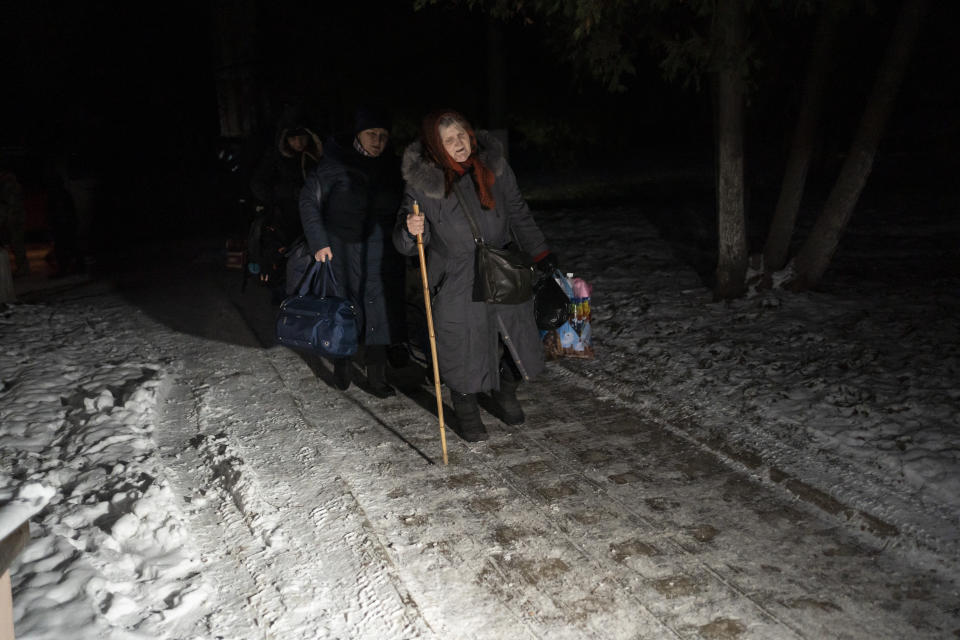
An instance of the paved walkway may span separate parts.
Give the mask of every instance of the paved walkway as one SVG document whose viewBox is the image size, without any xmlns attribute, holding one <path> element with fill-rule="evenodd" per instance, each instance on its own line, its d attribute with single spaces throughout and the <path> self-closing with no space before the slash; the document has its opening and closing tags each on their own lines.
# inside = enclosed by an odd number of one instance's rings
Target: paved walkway
<svg viewBox="0 0 960 640">
<path fill-rule="evenodd" d="M 520 388 L 529 419 L 521 428 L 509 428 L 485 414 L 492 437 L 485 443 L 466 445 L 448 430 L 450 466 L 442 466 L 432 387 L 413 369 L 395 374 L 404 391 L 396 398 L 378 401 L 355 386 L 344 393 L 331 388 L 329 367 L 280 348 L 258 350 L 258 375 L 251 371 L 251 353 L 224 342 L 198 341 L 194 352 L 178 339 L 171 342 L 169 355 L 184 364 L 178 380 L 201 416 L 165 444 L 177 453 L 193 449 L 204 464 L 183 467 L 208 475 L 208 485 L 224 477 L 223 459 L 234 459 L 229 501 L 250 532 L 237 553 L 211 548 L 219 558 L 267 555 L 269 560 L 244 564 L 251 581 L 232 597 L 264 593 L 258 582 L 298 594 L 250 604 L 251 617 L 259 621 L 292 616 L 296 623 L 317 629 L 302 594 L 320 602 L 330 637 L 551 638 L 943 638 L 960 631 L 957 586 L 907 564 L 897 555 L 872 546 L 812 504 L 760 483 L 660 423 L 594 391 L 591 383 L 554 362 L 541 382 Z M 239 324 L 218 295 L 202 295 L 224 328 Z M 212 540 L 223 540 L 216 523 L 206 522 Z M 231 412 L 239 397 L 247 399 L 243 416 Z M 271 551 L 271 539 L 278 537 L 291 542 Z M 302 568 L 311 556 L 316 576 Z M 302 544 L 305 527 L 312 545 Z"/>
<path fill-rule="evenodd" d="M 442 465 L 432 389 L 415 368 L 393 373 L 403 393 L 380 401 L 354 386 L 344 393 L 331 388 L 329 367 L 284 349 L 259 346 L 273 312 L 258 286 L 237 298 L 233 274 L 201 269 L 189 280 L 166 273 L 126 282 L 119 294 L 152 319 L 143 339 L 168 359 L 172 374 L 157 433 L 172 485 L 182 496 L 216 594 L 203 624 L 210 637 L 317 638 L 853 638 L 945 638 L 960 635 L 957 585 L 869 543 L 813 505 L 763 484 L 656 420 L 594 390 L 592 383 L 554 362 L 540 382 L 520 388 L 529 419 L 523 427 L 509 428 L 485 414 L 492 438 L 469 446 L 448 431 L 450 465 Z M 115 291 L 91 290 L 91 302 Z"/>
</svg>

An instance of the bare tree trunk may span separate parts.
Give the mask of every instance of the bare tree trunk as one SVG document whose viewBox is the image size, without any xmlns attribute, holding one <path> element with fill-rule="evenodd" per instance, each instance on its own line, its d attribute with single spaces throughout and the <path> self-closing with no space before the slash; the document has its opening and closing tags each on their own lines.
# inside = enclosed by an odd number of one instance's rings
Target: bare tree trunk
<svg viewBox="0 0 960 640">
<path fill-rule="evenodd" d="M 506 40 L 502 23 L 493 17 L 487 17 L 486 48 L 487 104 L 487 120 L 486 127 L 492 135 L 499 139 L 504 147 L 504 153 L 508 160 L 510 151 L 508 130 L 506 123 L 506 79 L 507 75 L 506 54 Z"/>
<path fill-rule="evenodd" d="M 744 70 L 740 56 L 744 50 L 745 26 L 745 9 L 743 0 L 718 0 L 715 21 L 719 57 L 716 83 L 717 91 L 716 112 L 717 164 L 718 244 L 718 259 L 714 299 L 729 299 L 741 296 L 745 291 L 745 278 L 748 258 L 745 233 L 743 128 L 744 110 Z"/>
<path fill-rule="evenodd" d="M 904 0 L 894 29 L 856 135 L 835 184 L 821 213 L 795 260 L 795 277 L 791 285 L 795 290 L 805 290 L 817 285 L 830 263 L 872 168 L 877 148 L 891 111 L 905 72 L 912 48 L 918 35 L 928 0 Z"/>
<path fill-rule="evenodd" d="M 217 64 L 215 70 L 216 87 L 220 118 L 220 136 L 246 138 L 259 127 L 263 120 L 262 93 L 258 75 L 259 63 L 256 50 L 256 3 L 252 0 L 215 0 L 214 10 Z"/>
<path fill-rule="evenodd" d="M 506 79 L 507 73 L 504 29 L 502 23 L 493 17 L 487 17 L 486 46 L 487 104 L 487 128 L 494 129 L 506 128 Z"/>
<path fill-rule="evenodd" d="M 827 79 L 839 30 L 841 12 L 836 2 L 827 2 L 821 12 L 814 38 L 812 55 L 803 86 L 800 107 L 779 196 L 771 222 L 763 253 L 764 270 L 768 273 L 782 269 L 787 263 L 790 244 L 805 186 L 808 170 L 821 117 Z"/>
</svg>

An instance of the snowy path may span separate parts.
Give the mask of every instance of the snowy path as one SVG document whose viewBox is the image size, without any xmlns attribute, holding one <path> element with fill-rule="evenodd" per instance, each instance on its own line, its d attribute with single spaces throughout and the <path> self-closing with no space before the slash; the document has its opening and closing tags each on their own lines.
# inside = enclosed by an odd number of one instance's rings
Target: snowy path
<svg viewBox="0 0 960 640">
<path fill-rule="evenodd" d="M 258 286 L 241 296 L 249 327 L 237 310 L 236 280 L 204 265 L 186 265 L 190 275 L 141 274 L 115 288 L 104 282 L 61 293 L 47 304 L 15 306 L 0 313 L 0 491 L 33 481 L 51 487 L 55 496 L 32 522 L 32 540 L 12 570 L 19 638 L 162 639 L 607 638 L 944 638 L 960 633 L 952 502 L 926 499 L 947 494 L 955 473 L 949 434 L 955 397 L 938 394 L 955 361 L 947 320 L 907 334 L 896 315 L 864 333 L 869 340 L 892 333 L 917 338 L 922 358 L 881 366 L 844 367 L 867 345 L 848 338 L 843 307 L 827 297 L 762 297 L 725 306 L 702 303 L 702 290 L 632 210 L 600 212 L 623 240 L 609 245 L 578 232 L 575 216 L 557 213 L 553 231 L 559 242 L 587 241 L 596 249 L 582 260 L 606 297 L 598 307 L 598 361 L 552 363 L 541 381 L 521 388 L 529 421 L 514 430 L 485 415 L 492 439 L 469 447 L 449 432 L 450 466 L 442 467 L 431 386 L 407 385 L 398 397 L 380 402 L 356 388 L 334 391 L 327 368 L 281 348 L 262 348 L 253 335 L 268 336 L 271 310 Z M 830 450 L 815 446 L 821 416 L 832 416 L 839 400 L 795 397 L 783 411 L 769 399 L 815 375 L 828 390 L 864 388 L 907 371 L 917 401 L 901 410 L 883 395 L 827 424 L 844 438 Z M 919 457 L 907 438 L 883 452 L 886 469 L 911 456 L 932 480 L 916 490 L 915 476 L 881 475 L 871 463 L 886 433 L 861 430 L 882 413 L 886 425 L 919 423 L 944 455 Z M 939 571 L 917 563 L 907 526 L 931 532 L 945 561 Z M 839 501 L 858 490 L 895 528 Z M 811 370 L 801 378 L 776 371 L 797 361 Z M 945 356 L 933 371 L 925 354 L 937 343 Z M 787 335 L 776 331 L 785 316 L 799 323 Z M 844 464 L 840 483 L 820 468 Z M 832 381 L 823 373 L 842 366 L 848 377 Z M 767 330 L 772 340 L 747 348 Z M 822 343 L 822 353 L 796 347 Z"/>
<path fill-rule="evenodd" d="M 223 344 L 198 341 L 166 398 L 159 444 L 166 463 L 176 476 L 176 485 L 190 505 L 186 510 L 203 542 L 205 564 L 220 588 L 221 606 L 214 609 L 206 624 L 214 635 L 235 638 L 428 637 L 427 630 L 407 595 L 396 590 L 403 584 L 391 577 L 389 562 L 370 535 L 370 526 L 360 506 L 337 475 L 337 466 L 323 452 L 322 441 L 301 418 L 293 396 L 277 375 L 252 375 L 251 364 L 272 365 L 270 356 L 254 357 Z"/>
<path fill-rule="evenodd" d="M 178 337 L 162 350 L 183 349 L 184 364 L 169 400 L 162 450 L 192 506 L 188 512 L 202 534 L 205 563 L 221 590 L 205 623 L 213 634 L 241 638 L 249 628 L 261 629 L 264 638 L 513 638 L 709 638 L 932 637 L 957 626 L 956 597 L 948 587 L 870 547 L 800 503 L 792 503 L 609 397 L 593 397 L 588 383 L 553 364 L 545 381 L 528 388 L 529 424 L 513 432 L 488 417 L 494 437 L 485 444 L 466 446 L 450 433 L 451 466 L 438 465 L 439 440 L 427 389 L 379 402 L 355 387 L 343 394 L 319 381 L 304 360 L 284 349 L 246 350 L 210 341 L 185 346 Z"/>
</svg>

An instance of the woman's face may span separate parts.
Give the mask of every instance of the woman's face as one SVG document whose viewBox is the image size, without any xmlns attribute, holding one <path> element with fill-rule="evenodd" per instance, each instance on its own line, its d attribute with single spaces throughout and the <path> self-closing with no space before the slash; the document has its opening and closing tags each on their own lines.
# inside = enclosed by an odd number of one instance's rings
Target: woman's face
<svg viewBox="0 0 960 640">
<path fill-rule="evenodd" d="M 465 162 L 469 157 L 472 151 L 469 136 L 465 129 L 458 124 L 449 124 L 451 125 L 437 127 L 444 149 L 453 160 L 457 162 Z"/>
<path fill-rule="evenodd" d="M 307 148 L 308 142 L 308 136 L 304 134 L 292 136 L 287 137 L 287 143 L 297 153 L 303 152 Z"/>
<path fill-rule="evenodd" d="M 378 157 L 384 150 L 389 139 L 389 132 L 384 128 L 365 129 L 359 133 L 357 137 L 363 149 L 373 157 Z"/>
</svg>

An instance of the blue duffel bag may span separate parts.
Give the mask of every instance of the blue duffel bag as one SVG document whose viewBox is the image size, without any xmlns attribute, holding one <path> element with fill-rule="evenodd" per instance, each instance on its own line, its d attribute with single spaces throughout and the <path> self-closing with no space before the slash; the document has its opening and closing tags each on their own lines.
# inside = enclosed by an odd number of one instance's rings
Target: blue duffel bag
<svg viewBox="0 0 960 640">
<path fill-rule="evenodd" d="M 276 323 L 276 339 L 279 344 L 295 349 L 333 358 L 342 358 L 354 355 L 358 347 L 359 328 L 356 308 L 348 299 L 334 295 L 328 295 L 328 282 L 333 293 L 337 293 L 337 285 L 330 262 L 314 262 L 304 274 L 297 286 L 295 293 L 282 302 Z M 321 280 L 319 295 L 317 280 Z"/>
</svg>

